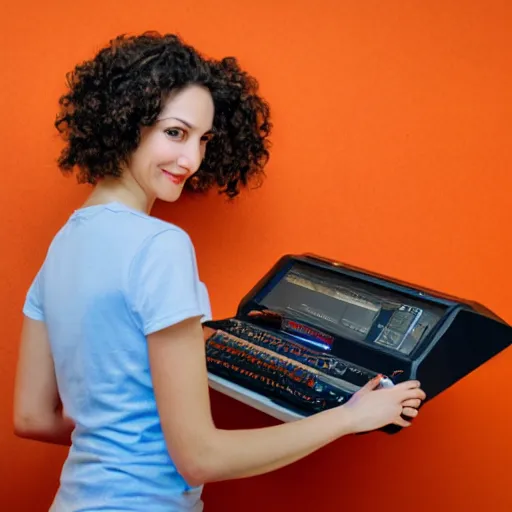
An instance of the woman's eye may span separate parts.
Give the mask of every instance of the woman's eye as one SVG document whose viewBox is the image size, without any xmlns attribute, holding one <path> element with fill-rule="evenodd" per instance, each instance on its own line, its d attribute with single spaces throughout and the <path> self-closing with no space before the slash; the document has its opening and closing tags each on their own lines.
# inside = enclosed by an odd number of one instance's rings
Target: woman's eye
<svg viewBox="0 0 512 512">
<path fill-rule="evenodd" d="M 184 131 L 184 130 L 177 128 L 173 128 L 165 130 L 165 133 L 169 136 L 173 138 L 183 138 L 185 134 Z"/>
</svg>

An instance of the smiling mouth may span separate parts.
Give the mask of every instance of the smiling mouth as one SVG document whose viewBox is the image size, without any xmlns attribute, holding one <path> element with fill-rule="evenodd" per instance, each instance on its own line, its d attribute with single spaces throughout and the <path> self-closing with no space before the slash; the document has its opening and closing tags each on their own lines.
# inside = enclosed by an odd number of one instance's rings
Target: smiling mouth
<svg viewBox="0 0 512 512">
<path fill-rule="evenodd" d="M 185 180 L 187 175 L 179 175 L 171 173 L 165 169 L 161 169 L 164 175 L 174 183 L 180 185 L 178 184 L 182 184 Z"/>
</svg>

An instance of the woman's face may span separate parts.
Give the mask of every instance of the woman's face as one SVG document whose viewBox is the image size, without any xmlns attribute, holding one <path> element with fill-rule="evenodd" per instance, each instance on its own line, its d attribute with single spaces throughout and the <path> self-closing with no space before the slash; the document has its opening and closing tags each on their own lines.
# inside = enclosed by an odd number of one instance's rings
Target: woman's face
<svg viewBox="0 0 512 512">
<path fill-rule="evenodd" d="M 131 157 L 124 177 L 134 181 L 147 197 L 149 204 L 158 199 L 168 202 L 176 201 L 180 197 L 185 181 L 198 170 L 205 154 L 207 142 L 211 136 L 214 113 L 214 105 L 209 90 L 200 86 L 192 85 L 172 93 L 164 104 L 156 123 L 149 127 L 142 127 L 140 144 Z"/>
</svg>

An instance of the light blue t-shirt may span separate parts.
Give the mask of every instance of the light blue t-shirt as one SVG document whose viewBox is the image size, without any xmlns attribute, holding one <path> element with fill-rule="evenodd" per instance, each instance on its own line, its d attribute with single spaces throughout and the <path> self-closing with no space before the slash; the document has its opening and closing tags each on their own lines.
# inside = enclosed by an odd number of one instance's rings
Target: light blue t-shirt
<svg viewBox="0 0 512 512">
<path fill-rule="evenodd" d="M 76 424 L 71 447 L 61 475 L 61 484 L 52 509 L 58 512 L 114 511 L 159 512 L 201 510 L 201 487 L 191 489 L 177 471 L 167 451 L 154 396 L 148 358 L 147 335 L 188 318 L 198 316 L 204 321 L 211 318 L 208 293 L 198 274 L 194 249 L 189 236 L 178 227 L 131 209 L 119 203 L 88 207 L 75 211 L 53 240 L 43 264 L 28 292 L 23 312 L 29 317 L 46 322 L 60 395 L 65 409 Z"/>
</svg>

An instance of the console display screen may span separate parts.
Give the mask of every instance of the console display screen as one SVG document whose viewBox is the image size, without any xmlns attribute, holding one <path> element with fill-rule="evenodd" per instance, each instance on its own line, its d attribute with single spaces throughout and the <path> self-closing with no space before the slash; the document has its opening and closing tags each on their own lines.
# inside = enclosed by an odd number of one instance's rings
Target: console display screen
<svg viewBox="0 0 512 512">
<path fill-rule="evenodd" d="M 267 294 L 261 301 L 264 306 L 285 316 L 290 316 L 343 337 L 366 343 L 381 345 L 408 355 L 436 324 L 444 313 L 444 307 L 411 298 L 396 292 L 349 277 L 296 263 Z"/>
</svg>

